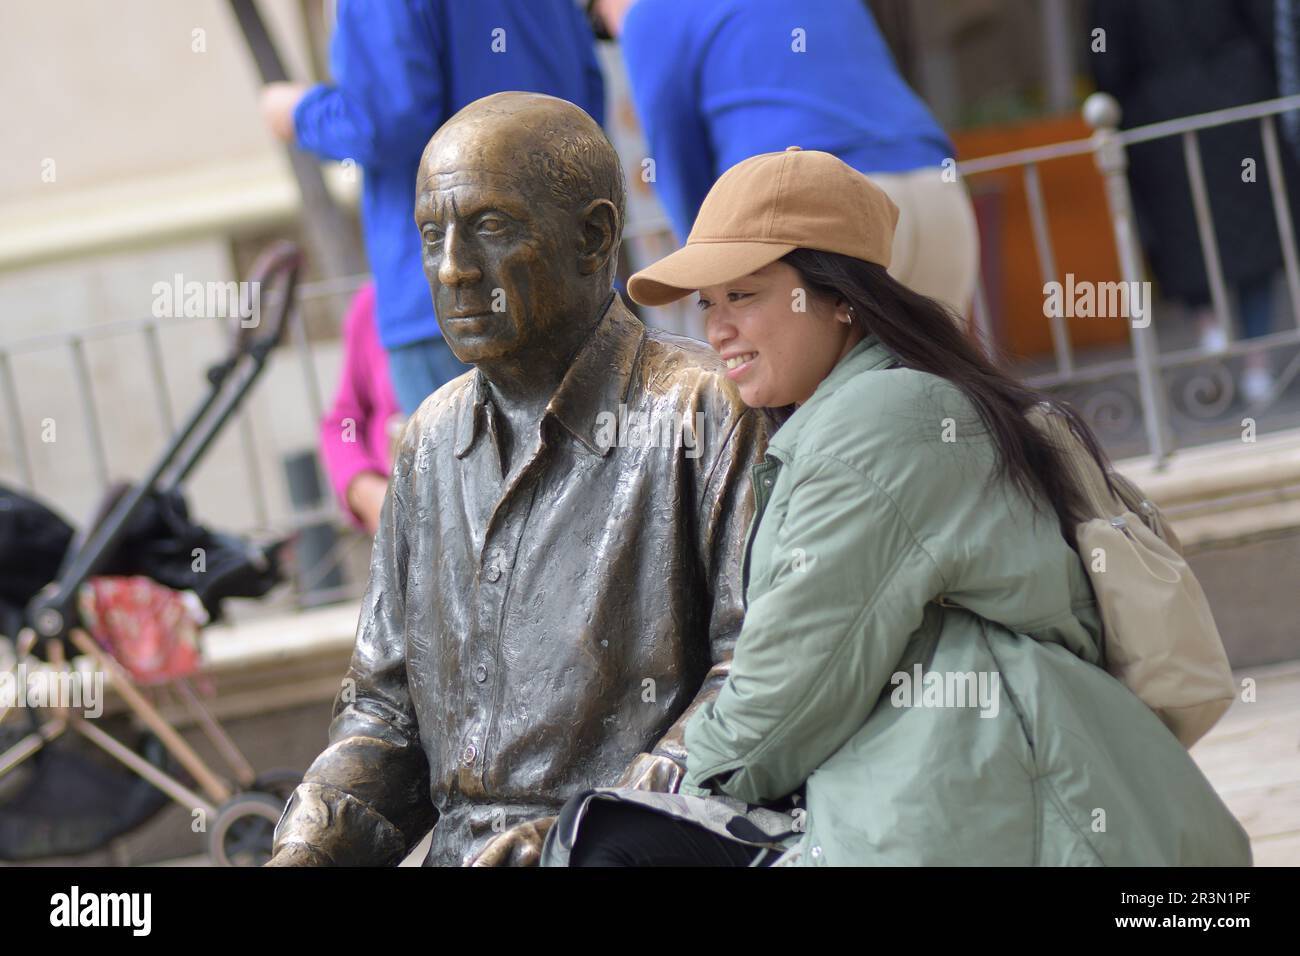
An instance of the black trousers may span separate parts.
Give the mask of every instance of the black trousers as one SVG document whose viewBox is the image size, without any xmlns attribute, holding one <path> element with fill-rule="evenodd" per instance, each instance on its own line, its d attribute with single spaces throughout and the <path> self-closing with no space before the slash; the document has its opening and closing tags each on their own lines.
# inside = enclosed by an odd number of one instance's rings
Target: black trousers
<svg viewBox="0 0 1300 956">
<path fill-rule="evenodd" d="M 570 857 L 570 867 L 713 866 L 748 866 L 764 849 L 723 837 L 691 822 L 677 819 L 640 806 L 597 799 L 590 802 L 584 815 Z M 770 852 L 764 863 L 774 861 L 778 854 Z"/>
</svg>

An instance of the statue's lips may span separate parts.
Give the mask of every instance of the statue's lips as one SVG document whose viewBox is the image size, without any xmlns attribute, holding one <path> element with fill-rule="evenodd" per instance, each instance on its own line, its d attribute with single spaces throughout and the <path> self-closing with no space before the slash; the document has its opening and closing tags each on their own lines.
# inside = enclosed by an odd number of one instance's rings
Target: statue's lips
<svg viewBox="0 0 1300 956">
<path fill-rule="evenodd" d="M 468 313 L 452 313 L 439 317 L 440 321 L 451 325 L 462 324 L 469 325 L 480 324 L 486 320 L 490 319 L 493 313 L 484 311 L 486 312 Z"/>
</svg>

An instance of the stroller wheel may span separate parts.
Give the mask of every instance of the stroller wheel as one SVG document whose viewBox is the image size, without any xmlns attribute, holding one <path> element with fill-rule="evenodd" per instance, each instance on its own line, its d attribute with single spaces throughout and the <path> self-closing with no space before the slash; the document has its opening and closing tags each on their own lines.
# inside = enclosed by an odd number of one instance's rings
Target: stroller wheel
<svg viewBox="0 0 1300 956">
<path fill-rule="evenodd" d="M 279 798 L 286 804 L 297 787 L 302 781 L 304 775 L 298 771 L 287 769 L 273 769 L 257 776 L 250 790 L 267 793 Z"/>
<path fill-rule="evenodd" d="M 286 802 L 274 794 L 256 791 L 246 791 L 235 796 L 221 808 L 209 832 L 209 854 L 216 866 L 260 866 L 271 858 L 274 829 L 283 811 Z"/>
</svg>

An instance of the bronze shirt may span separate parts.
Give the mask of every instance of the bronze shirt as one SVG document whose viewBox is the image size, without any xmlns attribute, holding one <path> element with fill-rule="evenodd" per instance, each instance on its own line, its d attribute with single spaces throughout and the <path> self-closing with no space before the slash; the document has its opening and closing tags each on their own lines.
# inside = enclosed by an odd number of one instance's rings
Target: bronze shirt
<svg viewBox="0 0 1300 956">
<path fill-rule="evenodd" d="M 337 863 L 397 863 L 437 820 L 426 866 L 466 862 L 498 833 L 522 821 L 553 814 L 577 790 L 613 784 L 639 753 L 654 752 L 685 764 L 681 735 L 692 700 L 711 698 L 722 684 L 742 620 L 741 559 L 753 507 L 748 470 L 762 458 L 768 432 L 761 414 L 744 406 L 717 356 L 700 341 L 644 327 L 615 294 L 544 411 L 535 435 L 519 436 L 520 456 L 507 482 L 495 440 L 500 428 L 490 385 L 477 369 L 447 384 L 422 404 L 404 434 L 375 544 L 352 663 L 335 705 L 329 746 L 315 761 L 281 817 L 275 845 L 302 841 Z"/>
</svg>

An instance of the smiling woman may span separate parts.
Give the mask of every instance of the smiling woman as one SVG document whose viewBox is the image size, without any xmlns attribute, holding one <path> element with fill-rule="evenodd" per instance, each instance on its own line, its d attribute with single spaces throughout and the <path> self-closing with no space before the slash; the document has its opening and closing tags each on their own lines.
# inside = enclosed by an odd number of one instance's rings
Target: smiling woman
<svg viewBox="0 0 1300 956">
<path fill-rule="evenodd" d="M 1105 669 L 1101 612 L 1075 541 L 1075 528 L 1094 516 L 1067 450 L 1033 424 L 1028 414 L 1048 399 L 991 365 L 945 306 L 902 285 L 888 273 L 897 210 L 876 184 L 829 154 L 794 149 L 750 158 L 725 173 L 708 193 L 686 247 L 630 278 L 629 293 L 642 304 L 663 304 L 698 290 L 710 340 L 747 405 L 786 408 L 754 476 L 755 509 L 741 566 L 745 616 L 725 685 L 695 712 L 685 727 L 686 771 L 679 794 L 651 799 L 608 786 L 574 795 L 542 850 L 546 865 L 763 864 L 778 850 L 781 865 L 1243 865 L 1252 859 L 1245 832 L 1157 713 Z M 1108 464 L 1084 421 L 1061 405 L 1066 426 L 1104 475 Z M 647 847 L 642 832 L 653 815 L 672 818 L 673 834 Z M 926 690 L 919 695 L 897 691 L 914 680 Z M 790 812 L 762 821 L 756 810 Z"/>
</svg>

